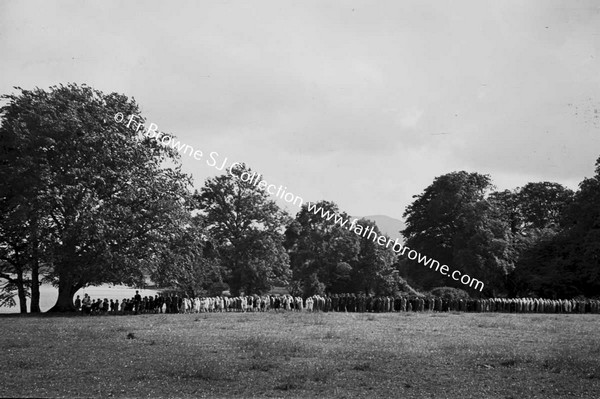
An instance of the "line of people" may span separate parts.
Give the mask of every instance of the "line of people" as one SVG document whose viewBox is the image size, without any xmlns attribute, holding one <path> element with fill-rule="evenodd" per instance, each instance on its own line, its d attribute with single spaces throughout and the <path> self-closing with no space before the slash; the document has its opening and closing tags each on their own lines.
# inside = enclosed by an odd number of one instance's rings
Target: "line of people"
<svg viewBox="0 0 600 399">
<path fill-rule="evenodd" d="M 593 299 L 579 300 L 571 299 L 513 298 L 465 299 L 447 299 L 429 296 L 369 296 L 362 294 L 334 294 L 325 296 L 315 295 L 305 298 L 288 295 L 256 295 L 232 297 L 222 296 L 193 298 L 172 294 L 141 297 L 136 290 L 136 295 L 130 299 L 117 300 L 99 299 L 93 301 L 86 293 L 83 300 L 77 297 L 74 305 L 85 314 L 115 314 L 237 312 L 292 311 L 353 312 L 492 312 L 519 313 L 600 313 L 600 301 Z"/>
<path fill-rule="evenodd" d="M 104 298 L 104 300 L 100 299 L 96 299 L 92 300 L 90 296 L 86 293 L 83 299 L 78 295 L 74 302 L 75 309 L 84 315 L 129 314 L 134 314 L 145 313 L 143 308 L 145 303 L 148 304 L 148 297 L 142 298 L 138 290 L 136 293 L 131 299 L 124 298 L 120 304 L 118 299 L 116 300 Z"/>
</svg>

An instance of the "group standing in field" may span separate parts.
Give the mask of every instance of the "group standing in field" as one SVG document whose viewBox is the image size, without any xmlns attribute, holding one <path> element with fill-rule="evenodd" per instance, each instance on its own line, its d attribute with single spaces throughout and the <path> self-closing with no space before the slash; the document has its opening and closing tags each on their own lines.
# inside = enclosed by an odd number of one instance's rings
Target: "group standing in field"
<svg viewBox="0 0 600 399">
<path fill-rule="evenodd" d="M 257 295 L 230 297 L 226 296 L 202 297 L 193 297 L 174 295 L 159 295 L 142 297 L 137 290 L 135 296 L 129 299 L 115 300 L 106 298 L 92 300 L 87 293 L 82 300 L 78 295 L 74 306 L 85 315 L 111 314 L 116 315 L 156 313 L 250 312 L 280 311 L 335 312 L 477 312 L 540 313 L 600 313 L 600 301 L 593 299 L 580 300 L 568 299 L 516 298 L 462 299 L 447 299 L 429 296 L 373 296 L 349 294 L 315 295 L 305 298 L 288 295 Z"/>
</svg>

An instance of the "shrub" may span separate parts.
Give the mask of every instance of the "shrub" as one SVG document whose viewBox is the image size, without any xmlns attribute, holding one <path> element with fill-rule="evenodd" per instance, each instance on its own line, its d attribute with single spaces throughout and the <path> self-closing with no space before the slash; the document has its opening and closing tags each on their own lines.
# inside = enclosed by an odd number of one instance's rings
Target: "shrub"
<svg viewBox="0 0 600 399">
<path fill-rule="evenodd" d="M 465 300 L 470 298 L 469 294 L 465 291 L 461 289 L 449 287 L 437 287 L 430 291 L 431 295 L 445 299 L 451 300 L 454 299 L 458 300 L 461 299 Z"/>
</svg>

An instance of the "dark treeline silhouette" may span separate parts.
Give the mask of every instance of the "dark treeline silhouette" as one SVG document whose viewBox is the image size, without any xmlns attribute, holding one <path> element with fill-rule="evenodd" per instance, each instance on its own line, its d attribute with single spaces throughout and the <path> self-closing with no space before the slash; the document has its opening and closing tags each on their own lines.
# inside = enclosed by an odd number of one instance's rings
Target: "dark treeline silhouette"
<svg viewBox="0 0 600 399">
<path fill-rule="evenodd" d="M 462 271 L 485 282 L 484 296 L 502 295 L 551 298 L 596 297 L 600 294 L 600 201 L 600 158 L 596 163 L 596 176 L 584 180 L 575 193 L 559 184 L 547 182 L 529 183 L 515 190 L 493 191 L 490 177 L 476 173 L 456 172 L 440 176 L 405 210 L 406 228 L 403 232 L 409 246 L 430 254 Z M 460 286 L 408 260 L 403 260 L 400 270 L 410 283 L 425 290 L 449 283 L 456 287 Z"/>
</svg>

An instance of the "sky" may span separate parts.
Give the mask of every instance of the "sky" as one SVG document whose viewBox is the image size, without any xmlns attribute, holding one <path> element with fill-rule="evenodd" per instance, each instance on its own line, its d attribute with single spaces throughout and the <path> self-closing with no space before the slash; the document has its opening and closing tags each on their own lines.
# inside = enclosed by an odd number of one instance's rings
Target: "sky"
<svg viewBox="0 0 600 399">
<path fill-rule="evenodd" d="M 286 186 L 287 190 L 307 201 L 330 200 L 351 215 L 383 214 L 400 219 L 406 206 L 439 175 L 461 170 L 489 174 L 498 189 L 510 189 L 539 181 L 559 182 L 575 190 L 582 179 L 593 175 L 595 161 L 600 157 L 600 1 L 421 1 L 227 1 L 10 1 L 0 1 L 0 94 L 14 93 L 14 85 L 29 89 L 73 82 L 135 98 L 148 121 L 204 153 L 217 152 L 221 160 L 246 163 L 270 183 Z M 181 159 L 184 171 L 192 175 L 198 189 L 207 177 L 223 173 L 185 154 Z M 278 200 L 293 215 L 299 209 Z"/>
</svg>

